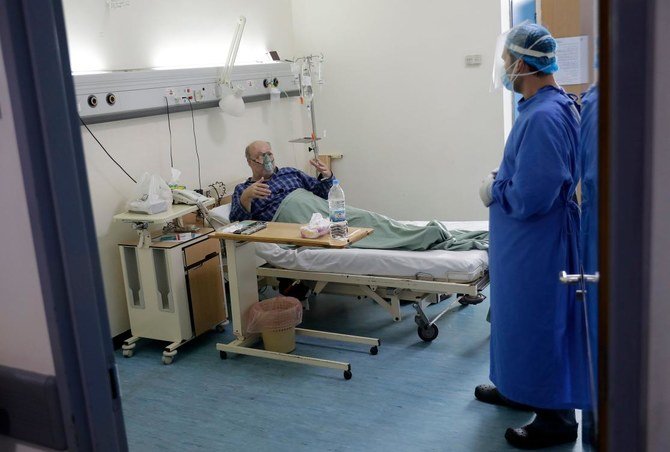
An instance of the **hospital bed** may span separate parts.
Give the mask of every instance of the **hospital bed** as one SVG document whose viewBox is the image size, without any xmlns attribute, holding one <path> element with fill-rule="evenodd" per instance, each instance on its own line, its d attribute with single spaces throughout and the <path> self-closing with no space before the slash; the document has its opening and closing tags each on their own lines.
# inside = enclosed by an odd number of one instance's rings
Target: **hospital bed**
<svg viewBox="0 0 670 452">
<path fill-rule="evenodd" d="M 327 293 L 343 294 L 370 298 L 389 312 L 394 321 L 400 321 L 402 317 L 400 306 L 401 301 L 413 302 L 418 335 L 423 341 L 433 341 L 440 333 L 435 322 L 457 303 L 464 305 L 477 304 L 486 298 L 481 292 L 488 286 L 488 253 L 482 250 L 460 251 L 433 250 L 425 251 L 385 250 L 352 248 L 340 250 L 321 248 L 286 248 L 272 244 L 256 244 L 256 254 L 267 263 L 257 268 L 257 274 L 274 286 L 278 277 L 310 282 L 314 294 Z M 476 230 L 487 230 L 488 222 L 443 222 L 448 229 Z M 435 317 L 429 319 L 425 311 L 426 306 L 440 301 L 450 295 L 455 295 L 455 299 Z M 426 222 L 410 222 L 419 225 Z"/>
<path fill-rule="evenodd" d="M 415 320 L 419 337 L 428 342 L 435 339 L 439 332 L 436 322 L 457 303 L 464 305 L 477 304 L 486 299 L 482 292 L 489 285 L 488 268 L 488 252 L 481 250 L 459 251 L 434 250 L 426 251 L 386 250 L 352 248 L 344 249 L 312 248 L 288 248 L 273 244 L 256 243 L 256 254 L 261 260 L 256 274 L 268 285 L 277 286 L 277 278 L 285 278 L 307 282 L 315 295 L 326 293 L 342 294 L 370 298 L 389 312 L 394 321 L 400 321 L 402 317 L 400 306 L 401 301 L 412 302 L 416 311 Z M 482 221 L 467 222 L 443 222 L 448 229 L 473 230 L 488 230 L 488 222 Z M 432 319 L 427 316 L 426 307 L 453 295 L 455 299 Z M 211 217 L 226 222 L 229 205 L 212 210 Z M 411 224 L 423 225 L 427 222 L 407 222 Z"/>
</svg>

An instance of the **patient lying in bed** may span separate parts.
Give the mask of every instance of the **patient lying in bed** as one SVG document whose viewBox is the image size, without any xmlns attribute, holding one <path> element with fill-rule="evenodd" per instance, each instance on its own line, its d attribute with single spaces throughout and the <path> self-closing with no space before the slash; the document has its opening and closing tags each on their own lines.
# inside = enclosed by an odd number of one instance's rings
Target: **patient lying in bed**
<svg viewBox="0 0 670 452">
<path fill-rule="evenodd" d="M 314 178 L 294 168 L 276 168 L 270 144 L 263 141 L 255 141 L 245 148 L 245 156 L 252 172 L 252 177 L 236 187 L 233 196 L 230 217 L 232 221 L 245 220 L 249 219 L 304 224 L 308 223 L 313 213 L 320 213 L 326 218 L 329 214 L 327 199 L 328 192 L 332 185 L 332 172 L 317 160 L 310 161 L 319 173 L 319 178 Z M 488 249 L 488 231 L 449 231 L 441 222 L 433 221 L 424 226 L 405 224 L 376 213 L 348 206 L 346 210 L 348 225 L 355 227 L 373 227 L 375 233 L 351 245 L 356 248 L 379 249 L 398 249 L 418 251 L 437 249 L 459 251 L 475 249 Z"/>
<path fill-rule="evenodd" d="M 375 229 L 373 234 L 353 244 L 354 248 L 391 249 L 400 249 L 418 251 L 443 249 L 441 250 L 462 251 L 476 249 L 488 249 L 488 231 L 450 231 L 441 223 L 437 221 L 432 221 L 425 225 L 416 225 L 404 223 L 391 219 L 383 215 L 354 207 L 347 206 L 346 211 L 348 225 L 355 227 L 370 227 Z M 307 223 L 315 212 L 328 216 L 328 206 L 327 201 L 303 189 L 297 189 L 285 198 L 280 205 L 272 221 L 291 223 Z"/>
</svg>

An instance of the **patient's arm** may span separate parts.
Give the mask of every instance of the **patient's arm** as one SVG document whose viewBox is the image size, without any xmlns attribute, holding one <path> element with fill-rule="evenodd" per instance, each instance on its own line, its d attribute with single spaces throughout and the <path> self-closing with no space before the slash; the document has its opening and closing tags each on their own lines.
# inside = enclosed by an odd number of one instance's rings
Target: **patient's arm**
<svg viewBox="0 0 670 452">
<path fill-rule="evenodd" d="M 319 180 L 324 179 L 330 179 L 332 176 L 332 171 L 323 163 L 317 159 L 312 159 L 311 161 L 310 159 L 310 164 L 315 167 L 319 174 L 320 175 Z"/>
<path fill-rule="evenodd" d="M 324 199 L 327 199 L 329 190 L 332 186 L 332 173 L 330 173 L 331 177 L 322 179 L 318 179 L 314 177 L 308 175 L 301 171 L 296 170 L 303 184 L 303 188 Z"/>
<path fill-rule="evenodd" d="M 264 178 L 262 178 L 257 181 L 245 187 L 246 184 L 241 184 L 237 186 L 233 195 L 231 213 L 230 217 L 232 221 L 237 221 L 253 219 L 252 202 L 255 199 L 267 199 L 272 193 L 269 187 L 265 182 Z"/>
<path fill-rule="evenodd" d="M 230 217 L 231 222 L 252 219 L 251 209 L 247 210 L 243 207 L 240 199 L 242 194 L 245 189 L 245 184 L 239 184 L 235 189 L 232 197 Z"/>
</svg>

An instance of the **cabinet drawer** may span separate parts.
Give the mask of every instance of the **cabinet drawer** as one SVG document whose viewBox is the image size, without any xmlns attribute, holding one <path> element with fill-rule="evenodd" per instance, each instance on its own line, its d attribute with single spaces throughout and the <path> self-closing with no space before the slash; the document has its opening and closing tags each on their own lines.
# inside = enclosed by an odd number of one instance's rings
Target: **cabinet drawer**
<svg viewBox="0 0 670 452">
<path fill-rule="evenodd" d="M 186 267 L 204 260 L 209 255 L 213 253 L 220 254 L 220 242 L 216 239 L 207 239 L 184 248 L 184 255 L 185 267 Z"/>
</svg>

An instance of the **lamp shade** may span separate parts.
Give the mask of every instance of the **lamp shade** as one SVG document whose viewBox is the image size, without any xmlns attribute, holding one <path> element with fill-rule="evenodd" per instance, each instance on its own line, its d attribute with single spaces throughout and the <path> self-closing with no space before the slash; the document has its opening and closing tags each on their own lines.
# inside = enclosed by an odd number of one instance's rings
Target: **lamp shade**
<svg viewBox="0 0 670 452">
<path fill-rule="evenodd" d="M 235 94 L 231 93 L 231 94 L 226 95 L 220 100 L 219 105 L 220 109 L 224 112 L 229 114 L 233 116 L 239 117 L 243 115 L 245 110 L 245 105 L 243 100 L 240 94 Z"/>
</svg>

